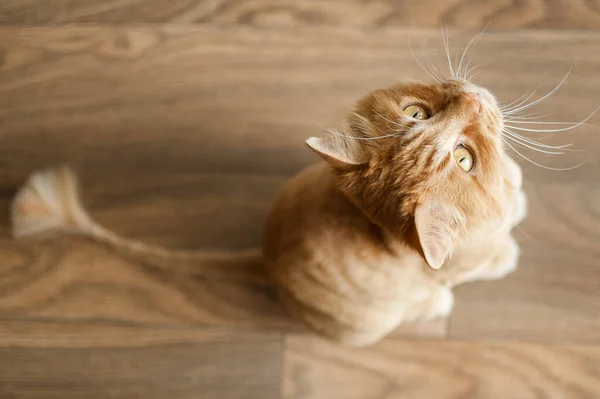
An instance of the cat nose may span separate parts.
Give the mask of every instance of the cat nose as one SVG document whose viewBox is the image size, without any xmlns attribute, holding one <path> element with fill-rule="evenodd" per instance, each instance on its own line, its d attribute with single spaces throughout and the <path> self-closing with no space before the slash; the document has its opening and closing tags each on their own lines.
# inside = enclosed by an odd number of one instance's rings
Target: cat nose
<svg viewBox="0 0 600 399">
<path fill-rule="evenodd" d="M 478 113 L 481 109 L 481 105 L 479 95 L 478 93 L 465 92 L 464 94 L 463 92 L 463 97 L 465 102 L 469 107 L 473 109 L 474 112 Z"/>
</svg>

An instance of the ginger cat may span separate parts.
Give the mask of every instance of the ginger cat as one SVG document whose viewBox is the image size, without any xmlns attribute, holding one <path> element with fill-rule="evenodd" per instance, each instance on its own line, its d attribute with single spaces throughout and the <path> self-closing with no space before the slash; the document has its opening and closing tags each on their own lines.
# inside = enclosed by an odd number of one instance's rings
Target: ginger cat
<svg viewBox="0 0 600 399">
<path fill-rule="evenodd" d="M 376 342 L 402 322 L 449 315 L 453 305 L 452 286 L 472 280 L 501 278 L 516 268 L 519 249 L 510 232 L 525 217 L 526 203 L 521 187 L 521 169 L 504 151 L 500 135 L 503 126 L 502 115 L 493 96 L 486 90 L 461 79 L 433 85 L 410 83 L 375 91 L 358 102 L 344 129 L 328 138 L 311 138 L 306 143 L 326 161 L 305 170 L 285 184 L 267 222 L 263 243 L 263 251 L 267 270 L 278 288 L 283 302 L 294 314 L 321 335 L 349 345 L 360 346 Z"/>
<path fill-rule="evenodd" d="M 447 316 L 453 307 L 452 287 L 468 281 L 501 278 L 516 268 L 519 249 L 510 231 L 526 214 L 526 200 L 521 188 L 521 169 L 505 152 L 502 143 L 503 117 L 494 97 L 485 89 L 457 78 L 434 84 L 404 83 L 372 92 L 358 102 L 343 129 L 326 138 L 310 138 L 306 144 L 325 160 L 304 170 L 284 185 L 272 209 L 264 231 L 262 251 L 266 271 L 276 286 L 284 304 L 295 317 L 321 336 L 350 346 L 363 346 L 375 343 L 403 322 Z M 54 228 L 75 230 L 126 252 L 139 256 L 171 256 L 180 260 L 193 257 L 220 266 L 240 258 L 234 254 L 173 252 L 122 238 L 96 224 L 85 211 L 78 198 L 74 175 L 67 168 L 34 174 L 18 194 L 13 205 L 13 228 L 16 238 Z"/>
</svg>

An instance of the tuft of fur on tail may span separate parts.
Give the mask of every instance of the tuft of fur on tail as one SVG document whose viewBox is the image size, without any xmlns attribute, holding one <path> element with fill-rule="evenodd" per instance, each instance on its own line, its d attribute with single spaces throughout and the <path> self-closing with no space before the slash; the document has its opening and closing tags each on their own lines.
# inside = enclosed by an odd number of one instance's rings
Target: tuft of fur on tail
<svg viewBox="0 0 600 399">
<path fill-rule="evenodd" d="M 262 280 L 264 274 L 260 250 L 255 249 L 232 251 L 204 251 L 173 250 L 122 237 L 95 222 L 85 210 L 80 200 L 76 177 L 70 168 L 63 166 L 59 168 L 46 170 L 34 173 L 17 193 L 12 205 L 12 234 L 17 238 L 58 230 L 83 235 L 113 248 L 122 254 L 157 266 L 170 268 L 176 263 L 180 265 L 186 264 L 194 270 L 205 267 L 215 270 L 221 269 L 230 275 L 238 268 L 241 275 L 258 275 Z"/>
<path fill-rule="evenodd" d="M 19 238 L 52 230 L 61 229 L 79 232 L 84 232 L 90 227 L 92 223 L 90 218 L 82 206 L 79 198 L 76 179 L 72 170 L 65 166 L 59 168 L 42 171 L 33 174 L 19 191 L 14 199 L 11 210 L 12 222 L 12 233 L 15 238 Z"/>
</svg>

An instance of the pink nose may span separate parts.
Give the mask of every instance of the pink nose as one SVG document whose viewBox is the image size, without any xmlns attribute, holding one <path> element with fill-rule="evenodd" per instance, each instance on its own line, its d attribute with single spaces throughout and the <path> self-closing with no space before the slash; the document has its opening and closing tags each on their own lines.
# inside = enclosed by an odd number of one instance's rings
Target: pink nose
<svg viewBox="0 0 600 399">
<path fill-rule="evenodd" d="M 481 104 L 479 98 L 479 94 L 475 93 L 463 93 L 463 96 L 464 100 L 468 105 L 468 106 L 472 108 L 474 112 L 479 112 L 481 108 Z"/>
</svg>

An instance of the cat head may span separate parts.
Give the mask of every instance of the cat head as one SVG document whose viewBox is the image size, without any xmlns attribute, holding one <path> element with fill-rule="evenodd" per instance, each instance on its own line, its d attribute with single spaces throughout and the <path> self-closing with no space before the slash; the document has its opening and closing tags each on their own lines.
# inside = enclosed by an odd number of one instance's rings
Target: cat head
<svg viewBox="0 0 600 399">
<path fill-rule="evenodd" d="M 506 168 L 501 136 L 503 120 L 495 98 L 489 91 L 464 80 L 456 79 L 437 84 L 408 83 L 374 91 L 358 102 L 342 130 L 324 138 L 310 138 L 306 144 L 331 165 L 338 175 L 341 191 L 375 223 L 393 235 L 402 239 L 421 253 L 430 267 L 436 269 L 442 266 L 457 240 L 473 226 L 501 216 L 507 202 Z"/>
</svg>

